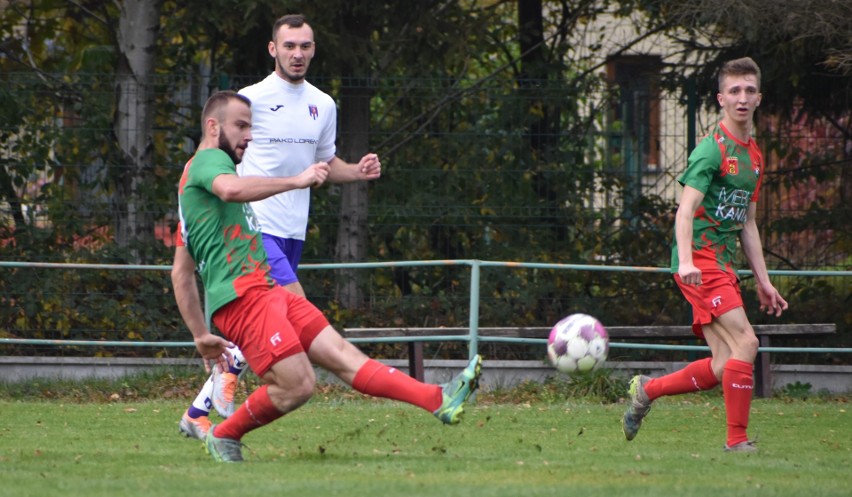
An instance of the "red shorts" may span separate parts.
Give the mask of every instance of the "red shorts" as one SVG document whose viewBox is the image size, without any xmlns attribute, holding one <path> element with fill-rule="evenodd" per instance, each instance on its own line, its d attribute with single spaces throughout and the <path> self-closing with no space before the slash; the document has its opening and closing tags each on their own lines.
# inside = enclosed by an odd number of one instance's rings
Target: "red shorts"
<svg viewBox="0 0 852 497">
<path fill-rule="evenodd" d="M 269 289 L 251 289 L 246 294 L 217 310 L 213 316 L 213 322 L 226 338 L 234 343 L 239 347 L 252 370 L 259 376 L 265 374 L 274 364 L 287 357 L 309 350 L 311 343 L 321 331 L 330 324 L 320 310 L 303 297 L 294 294 L 279 286 Z"/>
<path fill-rule="evenodd" d="M 711 323 L 713 319 L 735 308 L 743 306 L 739 281 L 735 274 L 724 271 L 711 271 L 703 270 L 702 275 L 702 285 L 690 285 L 684 284 L 678 274 L 674 274 L 674 279 L 687 300 L 692 305 L 693 313 L 692 330 L 699 338 L 704 338 L 702 326 Z"/>
</svg>

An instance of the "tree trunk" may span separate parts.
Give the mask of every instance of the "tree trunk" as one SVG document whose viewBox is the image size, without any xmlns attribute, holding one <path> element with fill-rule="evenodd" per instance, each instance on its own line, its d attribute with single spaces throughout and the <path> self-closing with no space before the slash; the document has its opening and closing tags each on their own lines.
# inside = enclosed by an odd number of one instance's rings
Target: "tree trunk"
<svg viewBox="0 0 852 497">
<path fill-rule="evenodd" d="M 535 157 L 546 152 L 548 147 L 553 141 L 549 124 L 550 110 L 538 95 L 540 91 L 539 86 L 546 83 L 548 72 L 546 56 L 546 47 L 544 43 L 544 29 L 542 7 L 542 0 L 518 0 L 519 45 L 521 52 L 521 62 L 519 88 L 526 93 L 525 97 L 529 103 L 527 118 L 529 123 L 528 132 L 530 148 Z"/>
<path fill-rule="evenodd" d="M 367 253 L 368 183 L 361 181 L 342 185 L 341 201 L 335 260 L 342 263 L 363 261 Z M 341 144 L 339 156 L 345 160 L 356 162 L 369 151 L 370 101 L 371 91 L 367 88 L 344 83 L 341 93 Z M 343 269 L 338 272 L 337 287 L 337 298 L 344 308 L 353 309 L 359 307 L 362 301 L 361 287 L 359 283 L 362 272 L 356 269 Z"/>
<path fill-rule="evenodd" d="M 161 0 L 124 0 L 121 7 L 116 40 L 119 56 L 116 74 L 116 96 L 117 102 L 113 130 L 119 146 L 120 165 L 112 174 L 114 187 L 113 208 L 115 215 L 115 239 L 119 248 L 126 249 L 132 262 L 144 263 L 146 249 L 153 245 L 153 214 L 147 209 L 148 205 L 145 184 L 153 179 L 153 136 L 154 106 L 152 77 L 155 59 L 155 43 L 159 28 Z"/>
</svg>

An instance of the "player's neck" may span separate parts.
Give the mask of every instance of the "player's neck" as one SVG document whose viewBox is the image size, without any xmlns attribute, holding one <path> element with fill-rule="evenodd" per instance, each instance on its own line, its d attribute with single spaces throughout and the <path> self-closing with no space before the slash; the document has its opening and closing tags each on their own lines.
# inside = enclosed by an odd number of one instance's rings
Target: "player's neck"
<svg viewBox="0 0 852 497">
<path fill-rule="evenodd" d="M 751 137 L 752 129 L 752 125 L 751 121 L 743 121 L 730 119 L 727 116 L 722 119 L 722 124 L 728 132 L 735 138 L 744 143 L 748 143 Z"/>
<path fill-rule="evenodd" d="M 294 79 L 288 76 L 281 71 L 277 69 L 275 71 L 276 76 L 283 82 L 294 87 L 299 87 L 305 82 L 305 78 L 303 77 L 299 79 Z"/>
<path fill-rule="evenodd" d="M 199 151 L 207 149 L 218 148 L 219 146 L 218 138 L 213 138 L 205 137 L 200 141 L 196 151 Z"/>
</svg>

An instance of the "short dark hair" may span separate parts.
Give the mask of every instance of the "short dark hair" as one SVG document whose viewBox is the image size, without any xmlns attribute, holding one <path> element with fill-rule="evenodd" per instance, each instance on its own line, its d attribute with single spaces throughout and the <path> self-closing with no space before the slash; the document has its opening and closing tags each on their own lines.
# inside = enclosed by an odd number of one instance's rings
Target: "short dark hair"
<svg viewBox="0 0 852 497">
<path fill-rule="evenodd" d="M 300 14 L 288 14 L 277 19 L 273 25 L 272 30 L 272 35 L 271 39 L 274 41 L 280 28 L 285 25 L 291 28 L 298 28 L 304 25 L 309 24 L 304 16 Z"/>
<path fill-rule="evenodd" d="M 201 119 L 203 131 L 205 121 L 211 116 L 215 114 L 220 119 L 219 115 L 231 100 L 239 100 L 246 104 L 250 109 L 251 103 L 249 99 L 243 95 L 231 90 L 224 90 L 222 91 L 218 91 L 210 96 L 206 102 L 202 111 L 202 117 Z"/>
<path fill-rule="evenodd" d="M 757 87 L 760 88 L 761 78 L 761 72 L 759 67 L 754 60 L 749 57 L 745 57 L 737 59 L 731 60 L 722 65 L 719 71 L 718 78 L 718 89 L 720 93 L 722 91 L 723 79 L 728 76 L 732 76 L 755 75 L 757 80 Z"/>
</svg>

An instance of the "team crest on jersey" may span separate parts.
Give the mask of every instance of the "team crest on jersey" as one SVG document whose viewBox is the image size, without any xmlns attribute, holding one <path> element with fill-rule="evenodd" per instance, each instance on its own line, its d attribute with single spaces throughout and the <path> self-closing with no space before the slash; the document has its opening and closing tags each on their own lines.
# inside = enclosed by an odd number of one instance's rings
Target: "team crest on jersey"
<svg viewBox="0 0 852 497">
<path fill-rule="evenodd" d="M 727 157 L 725 163 L 723 172 L 726 176 L 727 174 L 734 175 L 738 175 L 738 157 Z"/>
<path fill-rule="evenodd" d="M 310 116 L 315 120 L 317 119 L 318 115 L 318 109 L 316 105 L 309 105 L 308 107 Z"/>
</svg>

